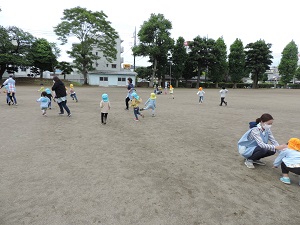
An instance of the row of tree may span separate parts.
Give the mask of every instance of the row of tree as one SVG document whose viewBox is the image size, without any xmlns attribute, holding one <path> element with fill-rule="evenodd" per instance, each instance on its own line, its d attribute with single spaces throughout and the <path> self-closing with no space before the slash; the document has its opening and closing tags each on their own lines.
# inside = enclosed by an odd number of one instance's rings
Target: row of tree
<svg viewBox="0 0 300 225">
<path fill-rule="evenodd" d="M 198 36 L 188 43 L 180 36 L 176 41 L 169 36 L 173 24 L 161 14 L 151 14 L 149 20 L 144 22 L 138 33 L 139 44 L 132 48 L 133 56 L 148 56 L 152 65 L 147 68 L 138 68 L 136 72 L 142 77 L 150 76 L 151 87 L 155 77 L 164 81 L 169 68 L 173 78 L 177 81 L 181 78 L 189 79 L 197 75 L 197 87 L 199 84 L 201 75 L 218 85 L 220 81 L 239 83 L 242 78 L 252 73 L 253 85 L 254 89 L 265 72 L 269 69 L 272 62 L 271 44 L 267 43 L 263 40 L 259 40 L 253 43 L 249 43 L 245 47 L 240 39 L 236 39 L 230 47 L 230 53 L 227 55 L 227 47 L 222 37 L 215 40 L 211 38 Z M 64 10 L 62 20 L 53 30 L 62 44 L 66 44 L 70 37 L 76 37 L 78 42 L 72 45 L 71 51 L 66 51 L 73 60 L 73 67 L 78 69 L 84 76 L 84 83 L 87 84 L 87 75 L 89 71 L 94 70 L 93 63 L 101 57 L 92 52 L 95 48 L 102 53 L 109 63 L 117 57 L 116 40 L 119 36 L 103 12 L 93 12 L 81 7 L 77 7 Z M 68 73 L 71 69 L 69 64 L 65 62 L 58 63 L 57 59 L 60 55 L 60 50 L 55 43 L 49 43 L 45 38 L 38 39 L 16 27 L 0 28 L 0 79 L 7 68 L 13 66 L 32 66 L 39 68 L 41 76 L 44 70 L 54 71 L 58 68 Z M 281 78 L 286 84 L 297 74 L 298 48 L 294 41 L 291 41 L 282 52 L 282 57 L 279 67 Z"/>
<path fill-rule="evenodd" d="M 218 86 L 218 83 L 222 81 L 228 82 L 229 80 L 235 84 L 241 82 L 243 77 L 247 77 L 251 74 L 253 81 L 253 88 L 257 87 L 258 81 L 262 79 L 265 73 L 270 67 L 273 58 L 271 48 L 272 45 L 262 40 L 247 44 L 245 47 L 240 39 L 236 39 L 230 47 L 230 53 L 227 55 L 227 47 L 222 37 L 215 40 L 210 38 L 197 36 L 191 42 L 186 42 L 183 37 L 179 37 L 175 42 L 170 36 L 172 25 L 170 21 L 164 18 L 163 14 L 151 14 L 150 20 L 144 22 L 138 34 L 140 43 L 132 48 L 134 56 L 147 56 L 152 65 L 146 68 L 137 68 L 137 72 L 141 78 L 149 78 L 151 87 L 155 78 L 165 81 L 165 74 L 170 74 L 172 70 L 172 77 L 178 82 L 179 78 L 189 79 L 193 77 L 197 76 L 197 85 L 199 88 L 200 78 L 201 75 L 205 75 L 205 80 L 208 79 L 213 82 Z M 282 58 L 278 69 L 281 76 L 281 81 L 286 84 L 297 75 L 300 75 L 300 70 L 297 65 L 298 59 L 298 48 L 294 41 L 291 41 L 284 49 L 282 53 Z M 169 65 L 171 68 L 169 72 Z"/>
<path fill-rule="evenodd" d="M 67 74 L 71 72 L 72 68 L 68 62 L 58 62 L 57 59 L 60 55 L 60 50 L 55 43 L 49 43 L 46 39 L 42 38 L 35 38 L 31 33 L 26 32 L 19 28 L 14 26 L 6 28 L 0 26 L 0 80 L 6 70 L 9 74 L 18 71 L 18 67 L 33 68 L 37 68 L 40 70 L 35 72 L 40 74 L 41 78 L 43 77 L 43 72 L 46 70 L 54 72 L 56 69 L 60 69 Z"/>
</svg>

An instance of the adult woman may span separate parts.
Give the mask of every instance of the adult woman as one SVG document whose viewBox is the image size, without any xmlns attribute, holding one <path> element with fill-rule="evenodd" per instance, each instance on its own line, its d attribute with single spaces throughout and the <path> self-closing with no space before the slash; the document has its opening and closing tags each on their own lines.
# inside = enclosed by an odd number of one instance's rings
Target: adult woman
<svg viewBox="0 0 300 225">
<path fill-rule="evenodd" d="M 129 77 L 127 80 L 128 81 L 127 92 L 128 90 L 127 96 L 125 100 L 126 106 L 125 110 L 129 110 L 129 101 L 132 99 L 131 94 L 133 93 L 134 85 L 132 83 L 132 78 Z"/>
<path fill-rule="evenodd" d="M 275 154 L 277 150 L 283 150 L 288 146 L 284 144 L 280 146 L 275 139 L 270 129 L 274 120 L 270 114 L 266 113 L 256 120 L 257 126 L 252 128 L 245 133 L 238 142 L 238 148 L 239 152 L 245 159 L 245 165 L 249 168 L 255 168 L 253 164 L 264 165 L 266 164 L 259 159 L 270 156 Z M 270 142 L 270 144 L 267 143 Z"/>
<path fill-rule="evenodd" d="M 64 108 L 68 114 L 69 118 L 71 115 L 71 113 L 67 105 L 67 95 L 66 88 L 63 82 L 56 76 L 53 78 L 54 83 L 52 87 L 52 91 L 55 91 L 55 97 L 60 109 L 60 111 L 59 115 L 63 115 L 64 113 Z"/>
</svg>

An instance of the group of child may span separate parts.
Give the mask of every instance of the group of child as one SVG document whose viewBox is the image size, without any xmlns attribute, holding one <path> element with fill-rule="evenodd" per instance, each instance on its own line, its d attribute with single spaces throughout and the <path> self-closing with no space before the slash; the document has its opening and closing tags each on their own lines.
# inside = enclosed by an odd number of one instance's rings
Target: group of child
<svg viewBox="0 0 300 225">
<path fill-rule="evenodd" d="M 220 105 L 221 106 L 223 105 L 224 102 L 225 106 L 227 106 L 227 102 L 225 100 L 226 95 L 228 91 L 224 86 L 223 86 L 221 90 L 219 92 L 221 96 L 221 100 Z M 199 104 L 203 103 L 204 97 L 205 92 L 204 91 L 202 87 L 199 87 L 197 94 L 199 98 Z"/>
<path fill-rule="evenodd" d="M 36 100 L 36 102 L 40 102 L 40 106 L 42 113 L 43 116 L 47 116 L 46 111 L 47 113 L 47 109 L 51 110 L 52 106 L 52 99 L 55 103 L 55 97 L 53 97 L 52 92 L 50 89 L 51 88 L 45 88 L 43 84 L 40 84 L 41 88 L 37 91 L 41 93 L 40 98 Z M 77 102 L 78 102 L 77 96 L 73 84 L 70 84 L 70 89 L 69 93 L 71 98 Z M 66 92 L 68 95 L 68 90 L 66 87 Z"/>
</svg>

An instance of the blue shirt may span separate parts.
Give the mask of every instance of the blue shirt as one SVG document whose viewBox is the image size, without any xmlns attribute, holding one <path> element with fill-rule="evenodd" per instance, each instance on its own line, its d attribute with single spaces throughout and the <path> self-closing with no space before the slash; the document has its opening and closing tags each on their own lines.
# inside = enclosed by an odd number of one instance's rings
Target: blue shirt
<svg viewBox="0 0 300 225">
<path fill-rule="evenodd" d="M 50 101 L 48 97 L 39 97 L 41 98 L 37 99 L 37 102 L 40 102 L 40 107 L 43 108 L 48 108 L 49 101 Z"/>
<path fill-rule="evenodd" d="M 296 168 L 300 167 L 300 153 L 299 151 L 287 148 L 283 151 L 280 151 L 279 155 L 278 155 L 273 164 L 273 165 L 277 167 L 282 163 L 280 162 L 284 162 L 287 167 L 292 168 Z"/>
</svg>

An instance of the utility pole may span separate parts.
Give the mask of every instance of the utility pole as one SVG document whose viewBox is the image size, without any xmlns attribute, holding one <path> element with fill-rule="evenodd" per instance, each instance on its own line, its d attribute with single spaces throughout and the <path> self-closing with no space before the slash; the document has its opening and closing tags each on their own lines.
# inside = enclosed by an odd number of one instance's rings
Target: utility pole
<svg viewBox="0 0 300 225">
<path fill-rule="evenodd" d="M 135 26 L 134 37 L 134 48 L 136 45 L 136 28 Z M 134 60 L 133 71 L 135 71 L 135 54 L 134 56 Z"/>
</svg>

